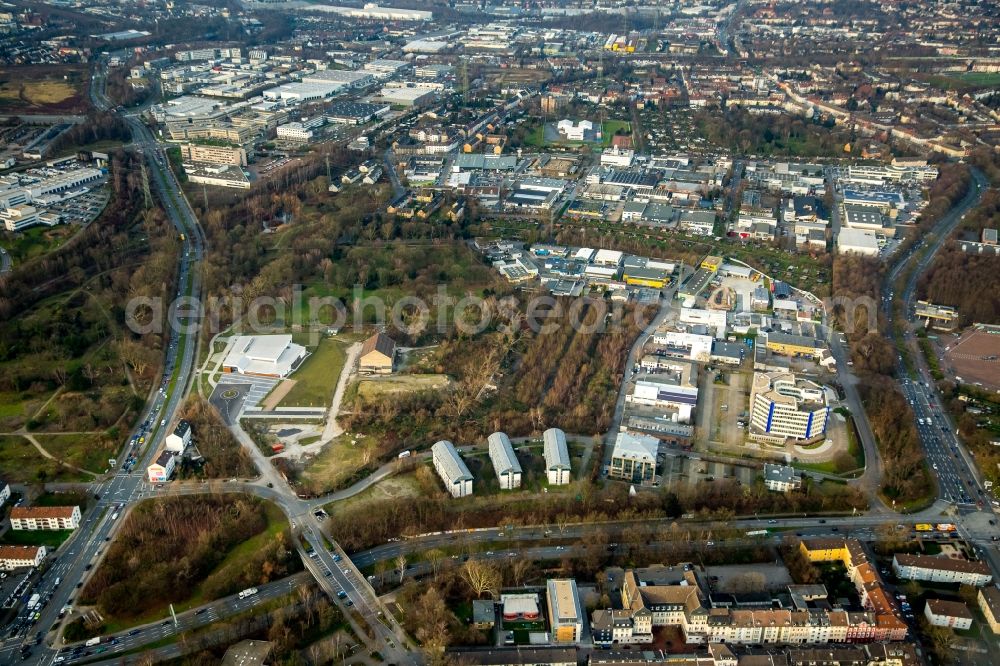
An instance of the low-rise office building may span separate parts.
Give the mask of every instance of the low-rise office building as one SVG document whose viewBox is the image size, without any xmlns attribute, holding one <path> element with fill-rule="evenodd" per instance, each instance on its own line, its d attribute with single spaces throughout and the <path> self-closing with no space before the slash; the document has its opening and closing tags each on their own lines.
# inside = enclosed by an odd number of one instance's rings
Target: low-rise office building
<svg viewBox="0 0 1000 666">
<path fill-rule="evenodd" d="M 621 432 L 617 435 L 608 472 L 608 477 L 633 483 L 648 484 L 654 482 L 657 466 L 657 456 L 659 445 L 659 440 L 652 436 L 625 432 Z"/>
<path fill-rule="evenodd" d="M 810 442 L 825 437 L 829 413 L 829 407 L 823 387 L 809 380 L 798 379 L 792 372 L 775 371 L 768 373 L 758 372 L 754 374 L 750 401 L 751 409 L 749 435 L 752 440 L 784 445 L 787 441 Z"/>
<path fill-rule="evenodd" d="M 165 449 L 174 453 L 181 454 L 191 442 L 192 432 L 190 424 L 188 421 L 182 419 L 177 424 L 173 431 L 165 438 Z"/>
<path fill-rule="evenodd" d="M 467 497 L 473 495 L 473 477 L 467 466 L 460 456 L 452 443 L 446 440 L 442 440 L 432 445 L 432 460 L 435 468 L 449 493 L 455 498 Z"/>
<path fill-rule="evenodd" d="M 549 579 L 546 584 L 548 608 L 548 617 L 551 635 L 551 641 L 556 644 L 576 644 L 580 642 L 582 635 L 584 615 L 576 583 L 574 579 Z"/>
<path fill-rule="evenodd" d="M 494 432 L 488 438 L 488 445 L 489 455 L 499 482 L 500 490 L 512 490 L 520 487 L 522 470 L 512 447 L 509 437 L 504 432 Z"/>
<path fill-rule="evenodd" d="M 186 143 L 180 146 L 182 158 L 184 161 L 231 165 L 238 166 L 247 166 L 248 160 L 246 150 L 240 146 L 223 146 Z"/>
<path fill-rule="evenodd" d="M 763 471 L 764 484 L 769 490 L 777 492 L 788 492 L 801 486 L 801 477 L 793 467 L 784 465 L 765 463 Z"/>
</svg>

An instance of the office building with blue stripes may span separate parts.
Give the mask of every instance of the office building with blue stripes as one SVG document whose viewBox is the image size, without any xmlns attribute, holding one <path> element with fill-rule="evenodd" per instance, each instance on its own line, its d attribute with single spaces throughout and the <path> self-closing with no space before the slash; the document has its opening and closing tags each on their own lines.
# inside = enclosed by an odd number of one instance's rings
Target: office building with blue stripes
<svg viewBox="0 0 1000 666">
<path fill-rule="evenodd" d="M 752 440 L 779 445 L 789 442 L 806 443 L 817 441 L 825 437 L 829 415 L 829 406 L 824 388 L 815 382 L 797 378 L 793 373 L 785 371 L 755 373 L 751 393 L 751 409 L 749 435 Z"/>
</svg>

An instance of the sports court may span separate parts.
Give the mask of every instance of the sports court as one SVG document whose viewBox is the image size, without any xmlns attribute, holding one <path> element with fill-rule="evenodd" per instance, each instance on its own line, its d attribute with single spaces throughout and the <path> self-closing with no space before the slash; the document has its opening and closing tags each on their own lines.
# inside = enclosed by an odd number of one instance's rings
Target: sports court
<svg viewBox="0 0 1000 666">
<path fill-rule="evenodd" d="M 963 333 L 946 347 L 945 358 L 951 371 L 952 376 L 961 377 L 963 383 L 972 384 L 978 383 L 987 388 L 1000 388 L 1000 326 L 975 325 Z"/>
</svg>

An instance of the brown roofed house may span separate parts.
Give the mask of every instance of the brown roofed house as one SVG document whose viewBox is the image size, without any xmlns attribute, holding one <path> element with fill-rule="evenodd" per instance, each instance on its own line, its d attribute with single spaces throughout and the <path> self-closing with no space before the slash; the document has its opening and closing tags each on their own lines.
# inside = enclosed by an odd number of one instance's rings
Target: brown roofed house
<svg viewBox="0 0 1000 666">
<path fill-rule="evenodd" d="M 396 345 L 394 340 L 380 331 L 367 339 L 363 344 L 359 361 L 359 372 L 363 374 L 391 374 L 393 370 L 393 365 Z"/>
</svg>

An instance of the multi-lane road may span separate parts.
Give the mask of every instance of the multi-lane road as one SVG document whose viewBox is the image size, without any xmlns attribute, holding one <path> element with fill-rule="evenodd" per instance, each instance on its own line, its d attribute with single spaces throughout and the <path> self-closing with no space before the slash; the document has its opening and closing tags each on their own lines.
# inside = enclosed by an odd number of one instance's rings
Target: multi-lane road
<svg viewBox="0 0 1000 666">
<path fill-rule="evenodd" d="M 905 320 L 902 327 L 904 338 L 902 342 L 909 350 L 916 376 L 911 377 L 902 355 L 898 356 L 897 371 L 903 393 L 910 404 L 917 420 L 917 430 L 930 468 L 937 481 L 939 497 L 965 511 L 985 510 L 992 514 L 990 499 L 985 493 L 976 466 L 955 432 L 954 424 L 945 410 L 934 381 L 920 351 L 916 346 L 911 328 L 916 324 L 914 313 L 917 281 L 967 213 L 979 202 L 988 183 L 980 171 L 972 169 L 972 179 L 966 195 L 951 211 L 940 219 L 925 237 L 932 240 L 920 242 L 899 259 L 889 273 L 882 297 L 883 310 L 890 325 L 889 335 L 895 337 L 897 328 L 891 324 L 898 311 L 893 305 L 900 300 Z M 895 282 L 906 269 L 911 269 L 901 294 L 895 294 Z"/>
</svg>

